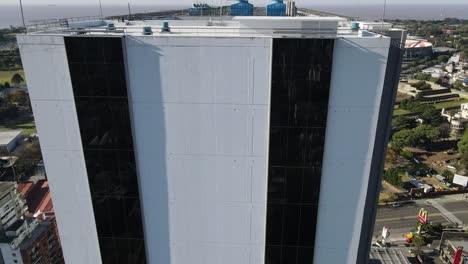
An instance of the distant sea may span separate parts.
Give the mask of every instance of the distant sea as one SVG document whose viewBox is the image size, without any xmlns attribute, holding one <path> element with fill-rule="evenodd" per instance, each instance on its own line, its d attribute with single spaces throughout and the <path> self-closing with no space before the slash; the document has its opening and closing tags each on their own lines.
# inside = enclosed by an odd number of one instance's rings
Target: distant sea
<svg viewBox="0 0 468 264">
<path fill-rule="evenodd" d="M 440 20 L 448 17 L 452 17 L 468 19 L 468 3 L 463 5 L 387 5 L 386 17 L 390 19 L 410 19 L 433 20 Z M 59 18 L 86 16 L 94 16 L 99 14 L 99 9 L 97 5 L 49 5 L 24 5 L 25 21 Z M 357 5 L 330 5 L 302 6 L 312 9 L 349 16 L 371 19 L 380 19 L 382 15 L 382 6 L 370 5 Z M 20 10 L 18 6 L 8 5 L 2 5 L 0 2 L 0 28 L 4 28 L 12 25 L 16 26 L 21 25 L 21 21 Z M 175 9 L 187 8 L 187 6 L 172 6 L 150 5 L 136 5 L 132 7 L 132 13 L 139 13 L 161 11 Z M 103 5 L 103 11 L 105 16 L 127 14 L 128 10 L 126 5 Z"/>
</svg>

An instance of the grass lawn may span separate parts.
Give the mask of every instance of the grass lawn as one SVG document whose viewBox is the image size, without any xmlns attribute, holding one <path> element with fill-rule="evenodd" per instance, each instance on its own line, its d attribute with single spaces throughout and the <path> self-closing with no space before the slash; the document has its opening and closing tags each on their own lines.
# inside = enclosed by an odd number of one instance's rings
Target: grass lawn
<svg viewBox="0 0 468 264">
<path fill-rule="evenodd" d="M 36 127 L 34 122 L 28 122 L 22 123 L 24 122 L 17 122 L 19 123 L 14 123 L 7 125 L 9 126 L 1 125 L 0 126 L 0 132 L 14 130 L 23 130 L 24 135 L 28 135 L 36 133 Z"/>
<path fill-rule="evenodd" d="M 433 105 L 438 109 L 447 108 L 452 107 L 459 106 L 464 103 L 468 103 L 468 99 L 461 99 L 458 101 L 441 102 Z"/>
<path fill-rule="evenodd" d="M 394 109 L 393 116 L 397 116 L 406 114 L 410 113 L 410 111 L 402 109 Z"/>
<path fill-rule="evenodd" d="M 11 78 L 14 74 L 18 72 L 23 78 L 24 79 L 25 79 L 23 70 L 19 70 L 15 71 L 0 71 L 0 83 L 3 84 L 6 82 L 9 82 L 11 85 Z"/>
</svg>

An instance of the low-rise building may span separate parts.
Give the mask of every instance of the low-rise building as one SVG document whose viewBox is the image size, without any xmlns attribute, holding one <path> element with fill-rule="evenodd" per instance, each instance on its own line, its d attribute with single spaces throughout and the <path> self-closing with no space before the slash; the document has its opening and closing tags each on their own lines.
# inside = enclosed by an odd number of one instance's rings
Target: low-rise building
<svg viewBox="0 0 468 264">
<path fill-rule="evenodd" d="M 444 109 L 442 109 L 442 116 L 446 117 L 448 121 L 451 125 L 452 130 L 464 130 L 468 124 L 468 103 L 461 104 L 460 111 L 454 114 L 451 114 Z"/>
<path fill-rule="evenodd" d="M 387 248 L 382 248 L 372 247 L 370 253 L 370 257 L 369 264 L 409 264 L 408 258 L 404 255 L 401 249 Z"/>
<path fill-rule="evenodd" d="M 17 183 L 13 182 L 0 182 L 0 216 L 1 220 L 0 247 L 3 263 L 17 263 L 21 264 L 44 263 L 60 264 L 64 262 L 55 220 L 53 216 L 44 218 L 42 213 L 37 217 L 28 211 L 28 204 L 32 204 L 35 210 L 45 204 L 49 204 L 48 199 L 43 199 L 47 196 L 48 192 L 42 192 L 46 195 L 37 195 L 41 192 L 34 192 L 40 202 L 37 203 L 29 201 L 27 202 L 23 193 L 19 191 Z M 34 184 L 31 190 L 35 189 L 40 190 L 46 184 L 40 181 L 37 189 Z"/>
<path fill-rule="evenodd" d="M 14 150 L 19 143 L 22 137 L 23 133 L 23 131 L 19 130 L 15 131 L 10 131 L 0 132 L 0 153 L 8 153 Z"/>
<path fill-rule="evenodd" d="M 439 251 L 440 249 L 440 257 L 444 264 L 468 264 L 468 233 L 456 232 L 443 232 L 442 236 Z"/>
<path fill-rule="evenodd" d="M 407 39 L 405 43 L 405 55 L 404 53 L 405 58 L 409 59 L 416 58 L 420 58 L 430 56 L 433 54 L 433 44 L 423 39 Z"/>
<path fill-rule="evenodd" d="M 18 187 L 19 191 L 25 196 L 27 203 L 30 216 L 38 217 L 41 213 L 46 216 L 46 218 L 54 217 L 53 205 L 47 180 L 40 180 L 36 182 L 31 181 L 18 183 Z M 42 215 L 41 219 L 45 218 Z"/>
</svg>

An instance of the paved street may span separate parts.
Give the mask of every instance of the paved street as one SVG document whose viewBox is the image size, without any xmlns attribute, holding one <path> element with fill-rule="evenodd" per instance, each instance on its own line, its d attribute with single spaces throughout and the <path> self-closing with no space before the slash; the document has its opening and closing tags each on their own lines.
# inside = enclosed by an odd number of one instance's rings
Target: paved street
<svg viewBox="0 0 468 264">
<path fill-rule="evenodd" d="M 404 234 L 415 228 L 418 221 L 417 215 L 421 207 L 425 208 L 428 212 L 430 222 L 447 224 L 457 222 L 468 224 L 468 200 L 461 200 L 461 196 L 460 198 L 449 197 L 449 198 L 426 200 L 422 200 L 396 208 L 392 207 L 379 208 L 377 214 L 377 218 L 374 231 L 374 240 L 379 239 L 383 226 L 389 228 L 391 234 L 390 241 L 404 240 Z M 432 206 L 433 203 L 436 207 Z"/>
<path fill-rule="evenodd" d="M 468 224 L 468 200 L 463 200 L 465 201 L 450 201 L 452 202 L 439 201 L 440 204 L 450 212 L 464 224 Z"/>
</svg>

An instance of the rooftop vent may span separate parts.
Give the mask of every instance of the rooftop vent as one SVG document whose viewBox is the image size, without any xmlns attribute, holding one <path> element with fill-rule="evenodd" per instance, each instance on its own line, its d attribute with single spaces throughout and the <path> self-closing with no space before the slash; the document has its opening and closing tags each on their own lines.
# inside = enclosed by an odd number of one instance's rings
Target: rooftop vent
<svg viewBox="0 0 468 264">
<path fill-rule="evenodd" d="M 351 26 L 352 31 L 359 31 L 360 27 L 359 23 L 355 22 L 353 22 L 352 21 Z"/>
<path fill-rule="evenodd" d="M 165 21 L 164 20 L 163 25 L 161 29 L 161 33 L 169 32 L 171 31 L 169 26 L 169 22 Z"/>
<path fill-rule="evenodd" d="M 107 25 L 107 29 L 110 30 L 115 30 L 115 24 L 113 23 L 108 23 Z"/>
<path fill-rule="evenodd" d="M 151 35 L 153 34 L 152 29 L 150 26 L 147 26 L 143 28 L 143 35 Z"/>
</svg>

